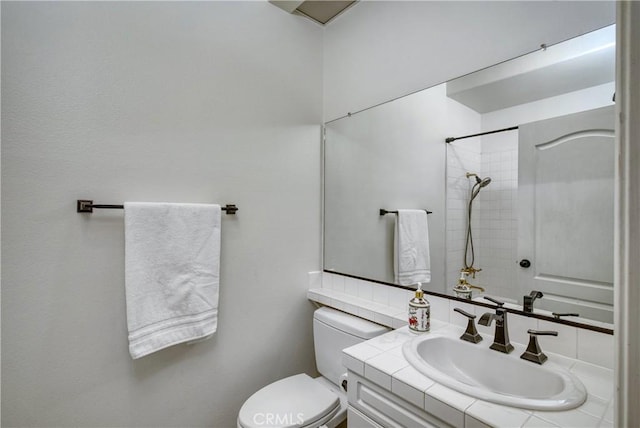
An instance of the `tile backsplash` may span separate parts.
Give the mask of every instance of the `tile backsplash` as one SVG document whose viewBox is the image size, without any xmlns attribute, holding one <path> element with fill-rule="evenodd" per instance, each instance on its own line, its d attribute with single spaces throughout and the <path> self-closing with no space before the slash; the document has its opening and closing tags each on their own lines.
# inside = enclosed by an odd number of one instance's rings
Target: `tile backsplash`
<svg viewBox="0 0 640 428">
<path fill-rule="evenodd" d="M 332 307 L 393 328 L 398 328 L 406 325 L 408 302 L 414 294 L 412 291 L 377 283 L 330 273 L 316 271 L 308 274 L 309 285 L 308 298 L 321 304 Z M 526 345 L 528 341 L 527 329 L 554 330 L 559 332 L 559 337 L 540 337 L 540 345 L 546 352 L 555 353 L 613 370 L 614 360 L 614 344 L 612 335 L 509 313 L 509 331 L 512 342 Z M 467 319 L 452 310 L 457 307 L 479 316 L 491 309 L 449 299 L 428 295 L 427 298 L 431 305 L 431 318 L 436 321 L 450 323 L 462 327 L 466 327 Z M 479 332 L 493 335 L 493 328 L 478 326 Z"/>
</svg>

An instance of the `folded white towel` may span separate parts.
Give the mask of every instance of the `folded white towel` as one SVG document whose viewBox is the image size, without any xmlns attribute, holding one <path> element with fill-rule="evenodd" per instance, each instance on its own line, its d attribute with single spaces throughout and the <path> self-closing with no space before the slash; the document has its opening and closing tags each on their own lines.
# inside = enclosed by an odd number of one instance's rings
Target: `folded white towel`
<svg viewBox="0 0 640 428">
<path fill-rule="evenodd" d="M 124 203 L 125 232 L 125 281 L 129 348 L 132 358 L 136 359 L 175 344 L 199 340 L 212 335 L 217 329 L 219 274 L 221 209 L 219 205 L 153 203 Z"/>
<path fill-rule="evenodd" d="M 402 285 L 410 285 L 419 282 L 430 282 L 431 278 L 430 265 L 429 238 L 427 216 L 426 210 L 398 210 L 395 232 L 394 249 L 395 255 L 394 260 L 395 278 L 396 282 Z"/>
</svg>

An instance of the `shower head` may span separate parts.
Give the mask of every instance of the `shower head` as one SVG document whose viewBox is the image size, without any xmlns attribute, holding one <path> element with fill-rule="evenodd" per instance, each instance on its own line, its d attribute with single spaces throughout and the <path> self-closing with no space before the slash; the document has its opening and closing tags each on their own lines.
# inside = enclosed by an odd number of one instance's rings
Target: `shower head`
<svg viewBox="0 0 640 428">
<path fill-rule="evenodd" d="M 466 175 L 467 178 L 474 177 L 476 181 L 476 184 L 480 184 L 480 188 L 485 187 L 491 182 L 491 178 L 489 177 L 482 179 L 476 174 L 467 172 Z"/>
<path fill-rule="evenodd" d="M 478 185 L 479 183 L 480 188 L 485 187 L 491 182 L 491 178 L 489 177 L 485 177 L 485 178 L 480 180 L 477 176 L 476 178 L 477 182 Z"/>
<path fill-rule="evenodd" d="M 480 179 L 477 175 L 473 174 L 474 175 L 476 179 L 476 183 L 474 184 L 472 188 L 471 193 L 470 203 L 477 197 L 483 187 L 485 187 L 491 182 L 491 178 L 489 177 L 483 178 L 485 179 Z"/>
</svg>

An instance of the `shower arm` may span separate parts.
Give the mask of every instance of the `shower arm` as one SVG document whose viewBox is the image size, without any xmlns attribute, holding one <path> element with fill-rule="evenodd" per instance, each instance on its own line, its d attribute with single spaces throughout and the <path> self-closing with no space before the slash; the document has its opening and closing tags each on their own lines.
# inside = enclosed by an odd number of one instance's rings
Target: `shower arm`
<svg viewBox="0 0 640 428">
<path fill-rule="evenodd" d="M 461 270 L 465 275 L 470 276 L 475 279 L 475 274 L 480 272 L 483 270 L 480 268 L 474 268 L 473 266 L 469 266 L 462 269 Z"/>
</svg>

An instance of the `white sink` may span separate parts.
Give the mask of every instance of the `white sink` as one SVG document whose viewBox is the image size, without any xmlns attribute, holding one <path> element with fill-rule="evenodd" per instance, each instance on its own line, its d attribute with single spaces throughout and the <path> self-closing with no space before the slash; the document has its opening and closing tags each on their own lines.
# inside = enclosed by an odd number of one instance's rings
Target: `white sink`
<svg viewBox="0 0 640 428">
<path fill-rule="evenodd" d="M 457 338 L 435 333 L 431 333 L 406 342 L 403 346 L 403 353 L 409 364 L 426 376 L 443 385 L 459 392 L 487 401 L 532 410 L 564 410 L 576 408 L 586 401 L 586 391 L 580 380 L 566 370 L 549 362 L 539 365 L 520 359 L 518 350 L 505 354 L 489 349 L 486 340 L 476 345 Z"/>
</svg>

